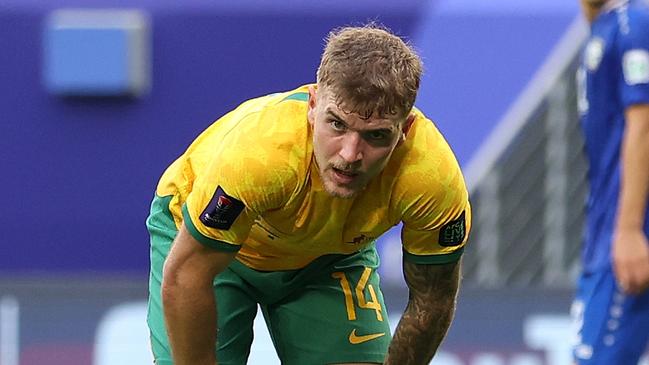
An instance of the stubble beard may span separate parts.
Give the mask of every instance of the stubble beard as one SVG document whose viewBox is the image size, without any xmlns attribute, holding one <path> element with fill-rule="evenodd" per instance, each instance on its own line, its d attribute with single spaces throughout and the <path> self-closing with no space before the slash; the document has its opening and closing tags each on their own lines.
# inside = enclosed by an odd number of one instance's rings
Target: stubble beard
<svg viewBox="0 0 649 365">
<path fill-rule="evenodd" d="M 327 193 L 334 197 L 344 199 L 351 199 L 355 197 L 361 189 L 348 189 L 342 188 L 335 183 L 327 174 L 327 172 L 319 169 L 324 188 Z"/>
</svg>

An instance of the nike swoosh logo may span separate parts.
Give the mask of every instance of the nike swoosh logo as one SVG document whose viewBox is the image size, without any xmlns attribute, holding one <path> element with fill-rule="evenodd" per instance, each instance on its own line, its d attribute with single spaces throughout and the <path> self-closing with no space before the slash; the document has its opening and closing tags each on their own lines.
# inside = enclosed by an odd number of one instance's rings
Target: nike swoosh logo
<svg viewBox="0 0 649 365">
<path fill-rule="evenodd" d="M 358 344 L 362 343 L 381 337 L 385 335 L 385 333 L 377 333 L 373 334 L 363 335 L 360 336 L 356 335 L 356 329 L 353 329 L 348 338 L 350 343 L 353 344 Z"/>
</svg>

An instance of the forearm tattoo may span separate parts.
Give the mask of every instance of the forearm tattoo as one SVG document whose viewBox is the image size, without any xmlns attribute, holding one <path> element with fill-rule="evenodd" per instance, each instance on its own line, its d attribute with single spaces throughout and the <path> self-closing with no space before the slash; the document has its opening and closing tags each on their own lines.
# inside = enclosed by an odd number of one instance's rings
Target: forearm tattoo
<svg viewBox="0 0 649 365">
<path fill-rule="evenodd" d="M 459 263 L 440 265 L 423 265 L 404 262 L 404 275 L 409 288 L 409 301 L 395 332 L 384 364 L 415 365 L 428 364 L 445 336 L 454 315 L 456 297 L 459 285 L 460 267 Z"/>
</svg>

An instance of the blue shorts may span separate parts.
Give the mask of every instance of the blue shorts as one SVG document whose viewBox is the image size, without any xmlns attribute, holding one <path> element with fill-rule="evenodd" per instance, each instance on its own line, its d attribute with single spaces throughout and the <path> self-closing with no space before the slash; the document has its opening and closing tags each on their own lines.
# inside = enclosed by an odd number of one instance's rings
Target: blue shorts
<svg viewBox="0 0 649 365">
<path fill-rule="evenodd" d="M 601 272 L 582 274 L 579 279 L 576 297 L 571 309 L 571 314 L 576 330 L 576 336 L 573 351 L 573 357 L 577 365 L 605 365 L 622 364 L 626 365 L 637 364 L 647 345 L 649 338 L 649 291 L 637 296 L 626 295 L 619 289 L 613 274 L 609 269 Z"/>
</svg>

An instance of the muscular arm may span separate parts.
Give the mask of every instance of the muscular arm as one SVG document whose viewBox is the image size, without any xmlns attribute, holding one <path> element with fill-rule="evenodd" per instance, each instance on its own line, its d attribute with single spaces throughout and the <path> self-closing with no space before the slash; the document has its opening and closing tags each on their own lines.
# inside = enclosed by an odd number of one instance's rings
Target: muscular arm
<svg viewBox="0 0 649 365">
<path fill-rule="evenodd" d="M 194 239 L 183 224 L 178 233 L 164 267 L 163 274 L 162 293 L 165 321 L 172 352 L 172 356 L 176 365 L 216 365 L 215 348 L 217 325 L 216 306 L 212 284 L 215 276 L 227 267 L 235 254 L 217 251 L 204 246 Z"/>
<path fill-rule="evenodd" d="M 385 364 L 414 365 L 428 364 L 445 336 L 454 315 L 456 298 L 459 286 L 460 272 L 460 262 L 441 265 L 424 265 L 410 263 L 404 260 L 404 274 L 409 290 L 409 301 L 396 330 L 389 348 Z"/>
<path fill-rule="evenodd" d="M 649 285 L 649 243 L 643 228 L 649 192 L 649 104 L 630 106 L 626 112 L 626 122 L 621 155 L 621 186 L 615 231 L 612 250 L 613 264 L 617 279 L 622 288 L 629 293 L 636 294 L 646 290 Z"/>
</svg>

